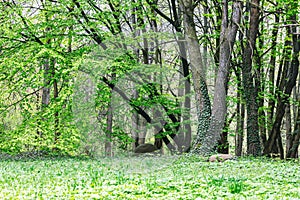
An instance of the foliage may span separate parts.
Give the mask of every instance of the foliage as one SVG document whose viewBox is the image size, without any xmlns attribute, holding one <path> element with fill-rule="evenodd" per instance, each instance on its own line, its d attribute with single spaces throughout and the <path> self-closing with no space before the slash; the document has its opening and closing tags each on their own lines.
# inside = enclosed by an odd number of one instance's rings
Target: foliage
<svg viewBox="0 0 300 200">
<path fill-rule="evenodd" d="M 138 141 L 147 131 L 148 137 L 159 133 L 172 151 L 191 144 L 192 132 L 198 134 L 194 142 L 195 148 L 214 147 L 216 142 L 206 133 L 219 136 L 224 124 L 227 132 L 235 136 L 238 128 L 243 131 L 247 126 L 247 144 L 259 156 L 261 147 L 267 151 L 281 151 L 281 158 L 285 156 L 283 151 L 284 147 L 288 150 L 292 144 L 299 144 L 298 126 L 296 118 L 299 113 L 299 87 L 296 82 L 299 65 L 299 25 L 299 2 L 283 0 L 276 2 L 252 0 L 248 2 L 226 0 L 222 3 L 215 1 L 170 1 L 144 0 L 132 1 L 110 0 L 64 0 L 58 1 L 6 0 L 0 2 L 0 94 L 0 151 L 12 154 L 16 154 L 33 151 L 49 151 L 72 155 L 85 150 L 98 152 L 102 151 L 106 137 L 113 143 L 112 147 L 128 148 L 133 136 Z M 237 191 L 244 187 L 239 180 L 233 179 L 232 191 Z M 229 29 L 238 25 L 236 38 L 223 37 L 223 31 L 230 36 L 234 36 Z M 229 38 L 231 47 L 224 51 L 222 45 L 228 44 L 222 40 Z M 241 24 L 236 22 L 235 10 L 241 12 Z M 291 107 L 291 114 L 284 113 L 285 107 Z M 242 138 L 236 142 L 242 152 Z M 240 4 L 245 9 L 234 9 L 236 3 Z M 223 118 L 217 123 L 210 123 L 217 117 Z M 230 53 L 227 58 L 222 59 L 222 53 Z M 242 75 L 242 65 L 248 72 Z M 217 67 L 221 67 L 220 76 L 216 76 L 218 71 Z M 252 28 L 251 19 L 258 24 Z M 216 99 L 216 103 L 210 104 L 210 99 Z M 281 133 L 286 133 L 286 139 L 283 139 Z M 249 81 L 242 84 L 245 77 Z M 198 129 L 192 125 L 197 122 Z M 223 145 L 228 143 L 227 136 Z M 208 145 L 201 145 L 205 140 Z M 263 144 L 258 145 L 260 138 Z M 250 137 L 251 129 L 254 137 Z M 188 39 L 194 40 L 189 44 Z M 222 62 L 226 68 L 222 69 Z M 191 84 L 195 84 L 192 91 Z M 109 112 L 110 107 L 114 113 Z"/>
<path fill-rule="evenodd" d="M 0 161 L 0 198 L 41 199 L 141 199 L 243 199 L 300 199 L 298 187 L 300 183 L 299 170 L 299 161 L 285 162 L 266 159 L 256 159 L 246 158 L 235 161 L 229 161 L 222 163 L 213 163 L 205 162 L 203 158 L 192 156 L 173 156 L 171 157 L 148 157 L 114 158 L 110 159 L 104 158 L 97 160 L 73 159 L 65 159 L 21 160 L 20 161 L 4 160 Z"/>
<path fill-rule="evenodd" d="M 73 26 L 74 20 L 68 15 L 58 15 L 54 13 L 63 12 L 63 7 L 59 6 L 53 7 L 48 2 L 37 7 L 35 3 L 31 1 L 23 2 L 5 1 L 0 3 L 1 9 L 5 11 L 1 14 L 1 35 L 0 42 L 1 46 L 0 57 L 0 69 L 1 73 L 0 82 L 1 89 L 0 94 L 0 114 L 2 119 L 2 123 L 5 128 L 1 133 L 0 150 L 7 153 L 16 154 L 24 152 L 39 151 L 43 151 L 73 155 L 77 153 L 80 140 L 80 135 L 77 128 L 73 125 L 74 117 L 72 109 L 73 79 L 77 71 L 77 62 L 86 48 L 76 48 L 79 43 L 78 37 L 73 33 L 80 30 Z M 48 100 L 44 97 L 47 92 Z M 72 46 L 74 50 L 71 53 Z"/>
<path fill-rule="evenodd" d="M 168 115 L 173 115 L 180 116 L 182 111 L 179 105 L 183 100 L 183 98 L 177 98 L 172 92 L 177 85 L 169 83 L 168 76 L 174 76 L 177 72 L 167 64 L 161 65 L 154 64 L 150 65 L 145 65 L 137 62 L 136 56 L 129 50 L 125 50 L 121 48 L 116 48 L 112 45 L 118 37 L 116 36 L 113 41 L 108 40 L 104 42 L 109 49 L 102 49 L 95 46 L 82 62 L 80 70 L 84 72 L 89 79 L 93 80 L 96 88 L 94 96 L 92 96 L 92 101 L 95 101 L 95 109 L 101 131 L 102 138 L 105 139 L 105 134 L 107 131 L 107 121 L 106 119 L 108 106 L 112 106 L 113 114 L 113 126 L 111 134 L 112 141 L 116 141 L 118 147 L 122 149 L 129 146 L 128 144 L 133 141 L 130 134 L 132 131 L 132 123 L 130 117 L 137 109 L 141 108 L 153 118 L 156 118 L 155 122 L 149 123 L 143 127 L 149 130 L 158 123 L 158 118 L 169 123 L 165 127 L 168 131 L 164 131 L 164 136 L 175 132 L 177 127 L 179 126 L 179 122 L 174 122 L 168 119 Z M 154 117 L 154 109 L 159 111 L 159 115 Z M 131 42 L 126 41 L 126 44 L 131 44 Z M 136 91 L 137 95 L 135 96 L 133 91 Z M 134 130 L 137 131 L 144 131 L 142 130 Z M 138 117 L 143 118 L 143 116 Z"/>
</svg>

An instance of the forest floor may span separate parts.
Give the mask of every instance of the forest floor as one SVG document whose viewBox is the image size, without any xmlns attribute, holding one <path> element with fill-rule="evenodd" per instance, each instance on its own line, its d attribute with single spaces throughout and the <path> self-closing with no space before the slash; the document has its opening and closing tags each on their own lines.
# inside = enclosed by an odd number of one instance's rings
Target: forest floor
<svg viewBox="0 0 300 200">
<path fill-rule="evenodd" d="M 0 160 L 0 199 L 126 199 L 162 199 L 166 200 L 177 199 L 187 200 L 194 199 L 300 199 L 300 160 L 286 161 L 274 160 L 263 158 L 256 159 L 250 158 L 211 163 L 202 158 L 195 156 L 152 156 L 148 157 L 129 157 L 92 159 L 74 159 L 69 158 L 28 160 Z"/>
</svg>

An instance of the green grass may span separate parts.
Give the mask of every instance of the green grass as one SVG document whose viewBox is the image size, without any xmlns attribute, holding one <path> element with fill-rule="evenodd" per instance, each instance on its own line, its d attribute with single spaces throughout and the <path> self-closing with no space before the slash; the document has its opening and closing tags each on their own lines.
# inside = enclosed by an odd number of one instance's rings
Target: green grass
<svg viewBox="0 0 300 200">
<path fill-rule="evenodd" d="M 230 161 L 222 163 L 209 163 L 195 156 L 190 157 L 178 156 L 142 157 L 105 158 L 96 160 L 72 159 L 51 159 L 20 161 L 5 160 L 0 162 L 0 199 L 139 199 L 162 199 L 166 200 L 173 199 L 271 199 L 300 199 L 300 164 L 298 160 L 286 162 L 266 159 L 243 159 L 236 161 Z"/>
</svg>

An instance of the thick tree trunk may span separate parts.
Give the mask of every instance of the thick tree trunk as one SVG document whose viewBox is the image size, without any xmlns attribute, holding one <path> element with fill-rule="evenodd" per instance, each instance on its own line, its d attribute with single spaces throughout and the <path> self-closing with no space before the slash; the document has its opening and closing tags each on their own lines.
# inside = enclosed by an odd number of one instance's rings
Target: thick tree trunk
<svg viewBox="0 0 300 200">
<path fill-rule="evenodd" d="M 196 102 L 197 111 L 198 123 L 197 137 L 195 142 L 194 147 L 200 146 L 206 136 L 207 130 L 209 126 L 209 118 L 211 114 L 211 108 L 210 101 L 204 75 L 205 70 L 202 61 L 202 56 L 200 51 L 200 47 L 197 36 L 196 31 L 194 20 L 194 6 L 192 1 L 186 0 L 182 0 L 181 3 L 184 15 L 183 17 L 184 21 L 185 35 L 188 51 L 190 62 L 190 66 L 191 68 L 194 87 Z"/>
<path fill-rule="evenodd" d="M 243 59 L 244 63 L 242 69 L 244 93 L 246 102 L 247 112 L 247 154 L 256 156 L 261 154 L 261 147 L 259 134 L 258 117 L 258 108 L 257 99 L 258 95 L 257 84 L 255 84 L 255 79 L 252 74 L 252 64 L 256 42 L 257 35 L 259 22 L 259 0 L 252 0 L 250 4 L 251 4 L 250 15 L 249 36 L 247 38 L 247 44 L 244 52 Z"/>
<path fill-rule="evenodd" d="M 235 40 L 238 28 L 241 18 L 242 7 L 242 3 L 238 1 L 233 2 L 232 17 L 232 24 L 228 24 L 229 19 L 228 12 L 228 0 L 223 0 L 223 11 L 222 25 L 221 36 L 220 57 L 219 62 L 220 62 L 216 80 L 214 98 L 212 110 L 212 114 L 210 120 L 210 125 L 205 139 L 202 146 L 198 149 L 200 154 L 208 154 L 212 152 L 217 144 L 223 131 L 224 126 L 226 117 L 227 109 L 226 99 L 227 93 L 227 86 L 230 66 L 231 64 L 231 55 Z"/>
</svg>

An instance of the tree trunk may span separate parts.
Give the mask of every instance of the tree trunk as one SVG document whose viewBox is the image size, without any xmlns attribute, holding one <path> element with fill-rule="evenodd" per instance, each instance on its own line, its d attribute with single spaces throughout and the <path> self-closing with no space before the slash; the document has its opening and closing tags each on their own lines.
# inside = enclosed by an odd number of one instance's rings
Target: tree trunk
<svg viewBox="0 0 300 200">
<path fill-rule="evenodd" d="M 236 109 L 237 115 L 237 124 L 236 128 L 235 145 L 235 155 L 237 156 L 241 156 L 242 154 L 243 147 L 244 133 L 244 129 L 245 111 L 245 106 L 243 102 L 243 98 L 241 94 L 242 92 L 239 90 L 242 88 L 241 79 L 241 72 L 239 67 L 237 67 L 235 71 L 235 72 L 237 79 L 237 84 L 238 89 L 237 96 L 237 105 Z"/>
<path fill-rule="evenodd" d="M 298 106 L 297 116 L 296 120 L 293 134 L 291 135 L 290 142 L 291 144 L 288 150 L 287 149 L 287 153 L 286 157 L 289 158 L 298 158 L 298 151 L 300 139 L 300 106 Z M 297 100 L 300 101 L 300 98 Z"/>
<path fill-rule="evenodd" d="M 242 154 L 243 147 L 244 133 L 244 126 L 245 112 L 245 108 L 244 104 L 238 102 L 237 109 L 240 113 L 238 114 L 237 121 L 236 136 L 236 150 L 235 152 L 236 156 L 241 156 Z"/>
<path fill-rule="evenodd" d="M 286 60 L 285 61 L 285 67 L 287 67 L 287 70 L 282 70 L 284 71 L 284 75 L 281 80 L 280 88 L 282 88 L 282 95 L 279 95 L 278 106 L 276 110 L 276 115 L 273 127 L 270 135 L 266 143 L 266 146 L 263 153 L 266 155 L 270 154 L 273 146 L 276 142 L 276 139 L 281 139 L 280 128 L 284 114 L 285 109 L 290 97 L 292 90 L 296 84 L 297 76 L 298 78 L 299 64 L 299 52 L 300 48 L 299 41 L 299 36 L 295 34 L 296 28 L 288 27 L 288 36 L 292 36 L 292 53 L 288 50 L 286 55 L 284 55 Z M 289 18 L 290 22 L 291 21 L 296 23 L 296 16 L 294 15 Z M 288 42 L 286 48 L 290 49 L 291 47 L 290 41 Z M 282 149 L 280 149 L 281 155 L 280 154 L 282 160 L 284 157 Z M 291 63 L 290 60 L 290 53 L 292 54 L 291 59 Z"/>
<path fill-rule="evenodd" d="M 54 59 L 51 63 L 51 69 L 53 80 L 53 97 L 55 101 L 57 99 L 59 95 L 58 86 L 58 81 L 55 74 L 55 62 Z M 56 145 L 60 136 L 59 125 L 59 114 L 58 109 L 57 107 L 54 113 L 54 139 Z"/>
<path fill-rule="evenodd" d="M 276 48 L 278 32 L 278 26 L 275 26 L 272 31 L 272 48 L 270 60 L 269 79 L 269 83 L 271 84 L 269 88 L 269 94 L 275 94 L 275 74 L 276 54 Z M 268 135 L 270 135 L 273 120 L 274 116 L 275 102 L 274 98 L 270 98 L 268 102 L 267 120 L 266 124 Z M 266 135 L 262 137 L 263 146 L 265 147 L 265 146 L 267 139 L 267 135 Z M 278 15 L 275 15 L 275 23 L 273 24 L 277 24 L 279 23 L 279 19 Z"/>
<path fill-rule="evenodd" d="M 189 75 L 189 66 L 187 60 L 187 56 L 185 44 L 181 40 L 185 39 L 180 37 L 177 43 L 179 47 L 179 51 L 181 59 L 181 68 L 183 76 L 182 75 L 183 80 L 180 80 L 179 83 L 180 85 L 184 84 L 184 88 L 178 95 L 179 97 L 184 96 L 184 102 L 182 108 L 183 106 L 182 118 L 182 122 L 184 125 L 183 131 L 182 129 L 179 134 L 179 139 L 183 141 L 184 141 L 183 146 L 178 148 L 178 149 L 180 153 L 185 152 L 190 148 L 191 144 L 191 127 L 190 123 L 188 123 L 190 120 L 191 98 L 190 100 L 191 86 L 191 84 Z"/>
<path fill-rule="evenodd" d="M 292 136 L 289 143 L 291 144 L 289 149 L 288 149 L 286 157 L 289 158 L 298 158 L 298 151 L 300 140 L 300 107 L 298 104 L 297 107 L 299 109 L 295 109 L 294 113 L 296 117 L 295 116 L 295 121 L 294 130 L 292 134 Z M 296 70 L 299 70 L 299 62 L 298 58 L 299 56 L 300 44 L 299 39 L 300 41 L 300 36 L 298 35 L 293 34 L 293 49 L 294 52 L 292 64 L 292 66 L 293 64 L 296 68 L 298 64 L 298 69 Z M 295 90 L 295 96 L 296 102 L 300 102 L 300 77 L 298 73 L 298 84 L 298 85 Z M 296 31 L 294 26 L 292 29 L 292 30 L 293 33 L 297 32 Z M 299 74 L 299 71 L 297 71 L 298 72 Z"/>
<path fill-rule="evenodd" d="M 244 93 L 246 102 L 247 112 L 247 154 L 257 156 L 261 154 L 261 148 L 259 132 L 258 119 L 258 108 L 257 99 L 258 95 L 257 84 L 255 84 L 255 79 L 252 74 L 252 61 L 254 54 L 258 29 L 259 21 L 259 0 L 252 0 L 250 4 L 251 4 L 250 15 L 249 36 L 247 38 L 247 45 L 246 45 L 243 57 L 243 65 L 242 69 L 243 81 Z"/>
<path fill-rule="evenodd" d="M 133 112 L 132 115 L 132 130 L 131 132 L 133 140 L 134 140 L 132 144 L 132 148 L 135 149 L 139 144 L 139 134 L 138 136 L 139 128 L 139 121 L 138 114 L 135 112 Z M 138 93 L 134 88 L 133 94 L 133 98 L 136 99 L 138 95 L 137 93 Z"/>
<path fill-rule="evenodd" d="M 183 112 L 182 116 L 177 117 L 180 119 L 182 117 L 182 121 L 185 127 L 178 133 L 178 139 L 184 143 L 182 148 L 180 145 L 177 149 L 181 152 L 184 152 L 190 149 L 191 141 L 191 128 L 190 123 L 186 123 L 190 118 L 190 111 L 191 103 L 189 95 L 191 90 L 190 87 L 191 82 L 189 75 L 190 74 L 189 69 L 189 64 L 187 60 L 187 53 L 186 46 L 184 42 L 184 38 L 182 35 L 183 30 L 182 25 L 182 19 L 183 11 L 182 13 L 183 5 L 181 1 L 179 7 L 176 0 L 171 0 L 169 6 L 170 14 L 173 17 L 169 17 L 163 13 L 158 9 L 158 2 L 154 1 L 146 0 L 153 10 L 163 18 L 172 24 L 178 36 L 178 38 L 176 41 L 179 48 L 179 52 L 181 63 L 182 71 L 184 80 L 184 90 L 178 91 L 180 96 L 185 95 L 184 100 L 183 108 Z"/>
<path fill-rule="evenodd" d="M 44 59 L 43 67 L 44 73 L 44 86 L 42 90 L 42 109 L 48 106 L 50 102 L 50 84 L 49 86 L 51 79 L 51 73 L 50 68 L 49 59 L 45 58 L 47 59 Z"/>
<path fill-rule="evenodd" d="M 287 106 L 286 105 L 285 114 L 286 117 L 284 118 L 286 119 L 285 121 L 286 137 L 286 154 L 287 156 L 288 152 L 292 145 L 292 138 L 293 140 L 292 133 L 292 123 L 291 110 L 291 106 L 289 102 Z"/>
<path fill-rule="evenodd" d="M 209 126 L 209 118 L 211 114 L 211 108 L 210 101 L 204 75 L 205 70 L 202 61 L 202 56 L 200 51 L 200 47 L 197 36 L 196 31 L 194 20 L 194 6 L 192 1 L 186 0 L 182 0 L 181 3 L 182 9 L 184 14 L 183 14 L 185 33 L 186 42 L 190 61 L 190 66 L 191 68 L 194 87 L 196 102 L 198 122 L 197 137 L 195 142 L 194 147 L 200 146 L 206 136 L 207 130 Z"/>
<path fill-rule="evenodd" d="M 200 154 L 210 154 L 214 149 L 223 131 L 224 126 L 226 117 L 227 109 L 226 99 L 227 93 L 227 87 L 229 72 L 231 64 L 231 55 L 235 40 L 238 28 L 241 18 L 242 7 L 242 3 L 238 1 L 233 2 L 232 16 L 231 20 L 233 24 L 228 24 L 229 19 L 228 12 L 228 0 L 223 0 L 223 16 L 222 21 L 221 40 L 219 66 L 215 87 L 214 100 L 213 102 L 212 113 L 210 120 L 210 125 L 205 139 L 202 146 L 198 149 Z"/>
<path fill-rule="evenodd" d="M 111 138 L 113 123 L 113 113 L 112 102 L 110 102 L 108 108 L 106 122 L 107 120 L 107 125 L 105 135 L 105 156 L 110 157 L 112 156 L 112 136 Z"/>
<path fill-rule="evenodd" d="M 43 80 L 42 96 L 41 101 L 41 111 L 42 115 L 41 120 L 39 124 L 48 123 L 45 121 L 49 120 L 45 117 L 44 112 L 47 112 L 47 107 L 49 106 L 50 102 L 51 82 L 52 75 L 51 72 L 50 62 L 50 58 L 46 58 L 44 59 L 43 60 Z M 38 137 L 42 138 L 44 133 L 43 133 L 40 128 L 37 133 L 38 133 Z"/>
</svg>

